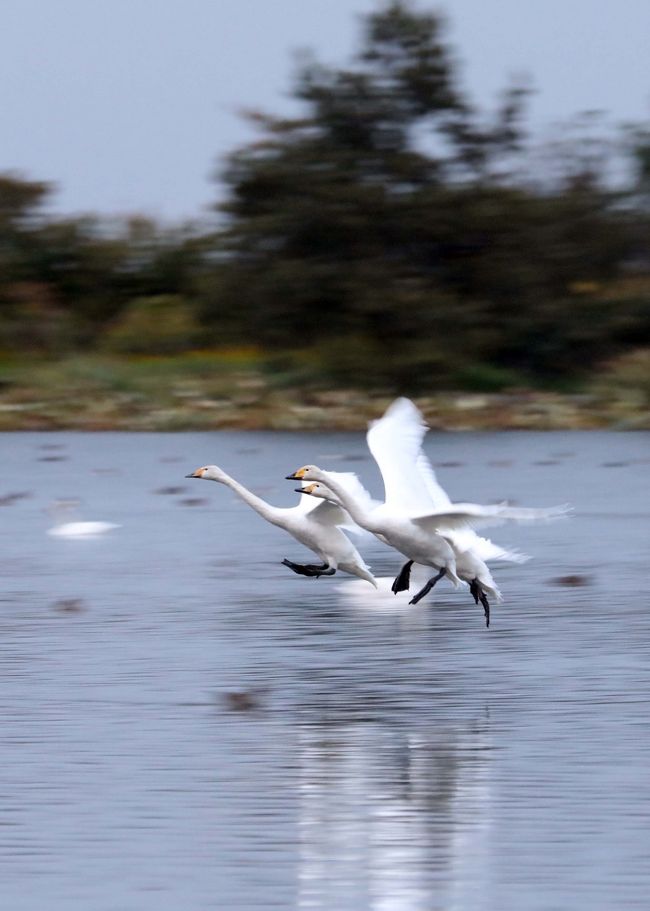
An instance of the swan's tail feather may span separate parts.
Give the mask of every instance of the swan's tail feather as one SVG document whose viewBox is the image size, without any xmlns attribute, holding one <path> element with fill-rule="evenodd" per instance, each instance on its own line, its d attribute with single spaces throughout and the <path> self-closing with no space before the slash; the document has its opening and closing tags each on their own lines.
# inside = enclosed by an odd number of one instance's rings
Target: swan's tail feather
<svg viewBox="0 0 650 911">
<path fill-rule="evenodd" d="M 339 564 L 340 569 L 346 572 L 370 583 L 374 588 L 378 588 L 377 582 L 375 578 L 368 567 L 364 565 L 352 564 Z"/>
</svg>

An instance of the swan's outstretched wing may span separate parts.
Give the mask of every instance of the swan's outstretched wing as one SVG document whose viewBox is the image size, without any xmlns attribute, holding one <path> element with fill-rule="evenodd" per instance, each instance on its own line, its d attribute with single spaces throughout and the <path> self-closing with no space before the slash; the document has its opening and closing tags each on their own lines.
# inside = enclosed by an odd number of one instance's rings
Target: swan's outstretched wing
<svg viewBox="0 0 650 911">
<path fill-rule="evenodd" d="M 356 474 L 352 472 L 340 472 L 328 471 L 327 475 L 332 477 L 344 489 L 351 499 L 355 500 L 367 513 L 380 505 L 380 503 L 372 498 L 369 492 L 363 485 Z"/>
<path fill-rule="evenodd" d="M 356 474 L 352 472 L 328 472 L 345 490 L 351 499 L 355 500 L 366 512 L 370 512 L 381 506 L 379 502 L 373 499 Z M 356 524 L 346 511 L 344 510 L 345 519 L 341 526 L 344 530 L 362 538 L 372 538 L 371 534 Z"/>
<path fill-rule="evenodd" d="M 429 508 L 436 509 L 429 490 L 430 483 L 423 480 L 422 453 L 422 441 L 427 431 L 427 427 L 417 407 L 407 398 L 399 398 L 390 405 L 383 417 L 371 424 L 366 437 L 368 446 L 380 470 L 384 483 L 386 508 L 391 512 L 412 515 L 422 515 Z"/>
<path fill-rule="evenodd" d="M 567 506 L 540 508 L 513 507 L 503 504 L 481 506 L 476 504 L 460 503 L 454 503 L 443 511 L 415 517 L 411 520 L 421 527 L 432 532 L 436 532 L 441 529 L 447 529 L 452 530 L 470 528 L 477 528 L 501 524 L 507 521 L 548 521 L 559 518 L 567 517 L 571 512 L 571 508 Z"/>
<path fill-rule="evenodd" d="M 301 495 L 298 504 L 291 510 L 296 514 L 325 525 L 340 525 L 352 521 L 342 507 L 330 501 L 305 494 Z M 304 488 L 309 486 L 311 482 L 302 480 L 300 486 Z"/>
<path fill-rule="evenodd" d="M 368 436 L 369 445 L 379 463 L 372 446 L 376 447 L 385 463 L 389 461 L 385 454 L 390 450 L 383 440 L 390 440 L 389 433 L 393 432 L 399 435 L 391 439 L 393 444 L 401 445 L 400 440 L 406 440 L 407 457 L 414 457 L 418 481 L 418 513 L 427 500 L 435 512 L 443 512 L 453 504 L 448 495 L 438 481 L 432 465 L 422 448 L 422 442 L 427 430 L 422 415 L 413 403 L 405 399 L 398 399 L 388 410 L 383 419 L 371 427 Z M 446 528 L 440 531 L 449 532 L 449 537 L 455 547 L 462 552 L 471 551 L 482 560 L 506 560 L 514 562 L 523 562 L 529 558 L 520 552 L 503 548 L 486 538 L 480 537 L 470 526 L 453 530 Z M 390 476 L 393 469 L 387 466 L 386 470 Z M 428 497 L 422 496 L 425 490 Z"/>
<path fill-rule="evenodd" d="M 472 528 L 459 529 L 454 531 L 442 528 L 438 531 L 450 541 L 455 550 L 462 552 L 470 551 L 484 562 L 493 561 L 502 561 L 518 563 L 523 563 L 529 560 L 529 556 L 515 549 L 506 548 L 496 544 L 489 539 L 478 535 Z"/>
<path fill-rule="evenodd" d="M 499 561 L 516 563 L 521 564 L 527 562 L 530 558 L 530 556 L 516 549 L 503 547 L 484 537 L 479 536 L 471 529 L 471 534 L 475 540 L 472 546 L 474 551 L 484 562 L 493 561 Z"/>
<path fill-rule="evenodd" d="M 445 491 L 438 482 L 434 469 L 425 453 L 422 450 L 417 460 L 417 469 L 431 501 L 436 510 L 441 509 L 451 504 L 451 500 Z"/>
</svg>

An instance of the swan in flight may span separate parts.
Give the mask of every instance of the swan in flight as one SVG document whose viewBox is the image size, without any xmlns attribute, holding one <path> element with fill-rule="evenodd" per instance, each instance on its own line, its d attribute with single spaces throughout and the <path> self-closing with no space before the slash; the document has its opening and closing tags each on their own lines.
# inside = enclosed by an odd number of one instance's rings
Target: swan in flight
<svg viewBox="0 0 650 911">
<path fill-rule="evenodd" d="M 397 476 L 402 485 L 401 500 L 408 498 L 412 510 L 439 513 L 453 507 L 452 501 L 437 480 L 434 469 L 421 447 L 428 428 L 420 411 L 410 399 L 400 398 L 393 403 L 382 418 L 371 426 L 368 435 L 368 444 L 382 472 L 386 472 L 394 488 Z M 508 550 L 477 534 L 472 527 L 455 529 L 441 525 L 437 530 L 449 543 L 454 551 L 458 576 L 469 585 L 474 601 L 482 604 L 487 626 L 490 618 L 489 596 L 501 604 L 503 598 L 487 565 L 488 559 L 522 563 L 529 558 L 518 551 Z M 408 560 L 393 584 L 393 593 L 408 589 L 412 562 Z M 539 512 L 526 510 L 523 514 L 511 518 L 530 519 L 547 518 L 556 514 L 554 510 Z M 395 456 L 395 439 L 403 440 L 400 452 Z"/>
<path fill-rule="evenodd" d="M 327 496 L 327 490 L 334 494 L 334 501 L 343 506 L 355 522 L 408 558 L 393 584 L 394 593 L 408 589 L 413 562 L 436 568 L 437 572 L 411 600 L 411 604 L 418 603 L 445 574 L 457 587 L 461 579 L 468 582 L 476 604 L 480 599 L 489 626 L 489 595 L 498 601 L 503 599 L 484 560 L 495 559 L 521 561 L 526 558 L 516 552 L 508 551 L 477 535 L 473 528 L 509 521 L 546 520 L 566 515 L 567 507 L 540 509 L 513 507 L 503 504 L 483 506 L 470 503 L 452 503 L 436 480 L 434 471 L 422 450 L 422 443 L 427 428 L 417 407 L 409 399 L 396 399 L 381 419 L 372 423 L 367 434 L 367 444 L 382 474 L 385 490 L 385 503 L 370 509 L 337 484 L 332 474 L 314 466 L 305 466 L 290 474 L 287 479 L 319 482 L 326 490 L 307 486 L 302 491 L 313 496 Z"/>
<path fill-rule="evenodd" d="M 456 561 L 456 573 L 459 578 L 468 583 L 476 604 L 480 601 L 483 606 L 487 627 L 489 626 L 490 610 L 488 595 L 500 603 L 503 599 L 488 567 L 478 553 L 478 548 L 471 545 L 469 536 L 474 535 L 478 541 L 490 545 L 502 555 L 498 559 L 510 559 L 516 562 L 524 562 L 527 558 L 524 554 L 506 551 L 484 538 L 480 538 L 470 527 L 453 532 L 449 530 L 440 529 L 439 534 L 451 545 Z M 327 500 L 337 505 L 341 505 L 340 501 L 332 491 L 322 483 L 314 482 L 299 489 L 300 493 Z M 409 558 L 397 577 L 393 581 L 391 590 L 394 595 L 409 589 L 412 565 L 418 563 L 422 561 Z M 414 604 L 427 594 L 444 573 L 439 573 L 419 591 L 409 603 Z M 376 536 L 388 543 L 383 535 Z M 468 535 L 467 539 L 463 542 L 463 535 Z"/>
<path fill-rule="evenodd" d="M 56 524 L 47 530 L 48 535 L 59 537 L 95 537 L 122 526 L 118 524 L 102 521 L 82 521 L 77 518 L 77 508 L 79 504 L 79 500 L 58 500 L 47 509 L 56 519 Z"/>
<path fill-rule="evenodd" d="M 375 579 L 359 553 L 340 527 L 346 527 L 353 532 L 354 526 L 349 517 L 342 508 L 324 499 L 320 502 L 308 496 L 303 496 L 296 507 L 281 508 L 273 506 L 262 499 L 215 465 L 208 465 L 197 469 L 185 477 L 216 481 L 227 486 L 268 522 L 283 529 L 308 548 L 315 552 L 322 561 L 322 565 L 308 564 L 298 564 L 286 559 L 281 562 L 297 574 L 318 578 L 322 575 L 333 575 L 337 569 L 365 580 L 376 587 Z M 367 495 L 355 475 L 343 473 L 331 473 L 338 484 L 362 502 Z"/>
</svg>

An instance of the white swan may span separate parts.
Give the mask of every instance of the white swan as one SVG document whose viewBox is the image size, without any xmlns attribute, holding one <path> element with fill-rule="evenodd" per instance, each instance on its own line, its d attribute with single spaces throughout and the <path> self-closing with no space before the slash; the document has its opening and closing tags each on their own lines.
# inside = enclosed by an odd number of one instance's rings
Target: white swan
<svg viewBox="0 0 650 911">
<path fill-rule="evenodd" d="M 508 551 L 495 544 L 487 538 L 481 538 L 471 527 L 454 531 L 440 528 L 438 534 L 450 544 L 456 559 L 456 575 L 468 584 L 475 603 L 482 602 L 486 626 L 490 626 L 490 604 L 487 599 L 488 595 L 499 604 L 504 600 L 482 555 L 491 554 L 485 559 L 509 560 L 515 563 L 524 563 L 529 557 L 517 551 Z M 327 500 L 340 506 L 340 501 L 332 491 L 323 484 L 315 482 L 296 489 L 301 493 Z M 416 561 L 409 558 L 390 588 L 394 595 L 408 590 L 411 576 L 411 568 Z M 423 595 L 421 590 L 410 603 L 415 605 Z M 437 576 L 429 588 L 427 583 L 425 594 L 436 584 Z M 385 580 L 377 579 L 383 589 Z"/>
<path fill-rule="evenodd" d="M 523 560 L 523 555 L 501 548 L 475 534 L 472 528 L 513 520 L 517 521 L 549 519 L 565 515 L 568 508 L 530 509 L 504 505 L 484 506 L 468 503 L 452 503 L 437 482 L 432 468 L 422 449 L 422 441 L 427 429 L 418 408 L 407 399 L 398 399 L 388 409 L 383 417 L 371 425 L 367 435 L 368 446 L 380 469 L 385 487 L 385 503 L 369 511 L 337 483 L 332 474 L 314 466 L 306 466 L 289 475 L 289 479 L 319 481 L 335 495 L 335 501 L 346 509 L 355 522 L 409 558 L 392 586 L 395 593 L 408 588 L 413 561 L 440 570 L 410 601 L 417 604 L 445 574 L 457 586 L 460 578 L 469 582 L 476 604 L 480 599 L 489 625 L 489 606 L 487 595 L 503 600 L 484 559 Z M 306 494 L 327 497 L 327 491 L 305 487 Z"/>
<path fill-rule="evenodd" d="M 58 500 L 47 509 L 57 520 L 56 524 L 47 530 L 48 535 L 59 537 L 95 537 L 122 526 L 118 524 L 102 521 L 82 521 L 72 517 L 76 515 L 77 508 L 80 502 L 76 500 Z"/>
<path fill-rule="evenodd" d="M 395 487 L 395 475 L 407 478 L 406 485 L 402 479 L 402 498 L 411 500 L 411 507 L 435 513 L 443 512 L 453 506 L 452 501 L 437 480 L 434 469 L 421 447 L 428 428 L 421 413 L 410 399 L 401 398 L 392 403 L 382 418 L 371 426 L 368 435 L 368 444 L 382 471 L 386 471 Z M 455 555 L 457 575 L 469 585 L 475 604 L 481 601 L 488 627 L 490 614 L 488 595 L 499 603 L 504 600 L 487 564 L 488 559 L 522 563 L 530 558 L 520 552 L 506 549 L 479 535 L 470 527 L 455 530 L 441 525 L 437 530 L 451 545 Z M 394 593 L 408 588 L 411 564 L 409 561 L 393 584 Z M 549 512 L 545 510 L 541 514 L 536 511 L 510 518 L 549 519 Z M 398 454 L 395 450 L 395 440 L 401 441 Z"/>
<path fill-rule="evenodd" d="M 470 535 L 475 536 L 476 540 L 492 547 L 501 554 L 500 559 L 509 559 L 505 555 L 510 553 L 493 544 L 488 539 L 480 538 L 470 527 L 454 532 L 441 527 L 437 533 L 448 542 L 454 552 L 457 576 L 469 584 L 471 593 L 476 603 L 480 600 L 483 607 L 487 626 L 489 626 L 490 610 L 488 595 L 500 603 L 504 600 L 488 567 L 479 554 L 471 545 Z M 299 492 L 321 499 L 328 500 L 334 504 L 341 506 L 341 502 L 331 489 L 323 484 L 315 482 L 302 487 Z M 411 557 L 403 567 L 399 574 L 392 582 L 390 590 L 394 595 L 407 590 L 410 584 L 411 570 L 413 564 L 422 562 Z M 408 603 L 417 603 L 435 584 L 443 573 L 440 573 L 429 583 Z M 509 558 L 522 563 L 528 558 L 524 555 L 513 552 Z M 384 534 L 376 535 L 385 543 L 390 543 Z M 385 588 L 383 579 L 377 581 Z M 463 535 L 468 535 L 464 542 Z"/>
<path fill-rule="evenodd" d="M 314 577 L 334 574 L 337 569 L 365 580 L 376 587 L 375 579 L 355 547 L 339 526 L 348 527 L 353 531 L 353 523 L 342 508 L 326 500 L 318 501 L 306 496 L 301 497 L 297 506 L 286 508 L 272 506 L 249 490 L 215 465 L 208 465 L 197 469 L 185 477 L 211 480 L 226 485 L 268 522 L 285 530 L 297 540 L 316 553 L 323 561 L 322 565 L 298 564 L 286 559 L 282 563 L 297 574 Z M 341 487 L 363 502 L 364 492 L 355 476 L 342 473 L 331 473 Z"/>
</svg>

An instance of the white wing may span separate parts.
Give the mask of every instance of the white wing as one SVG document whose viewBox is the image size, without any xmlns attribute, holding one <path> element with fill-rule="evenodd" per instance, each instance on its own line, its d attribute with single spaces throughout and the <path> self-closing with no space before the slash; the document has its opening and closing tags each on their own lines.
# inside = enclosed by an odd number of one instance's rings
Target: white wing
<svg viewBox="0 0 650 911">
<path fill-rule="evenodd" d="M 399 398 L 390 405 L 383 417 L 371 424 L 366 437 L 368 446 L 380 470 L 384 483 L 386 508 L 392 512 L 421 515 L 431 508 L 437 508 L 429 490 L 430 484 L 423 480 L 422 467 L 419 463 L 422 453 L 422 444 L 427 428 L 417 407 L 409 399 Z"/>
<path fill-rule="evenodd" d="M 316 507 L 308 511 L 306 517 L 311 521 L 315 521 L 322 525 L 339 526 L 346 528 L 350 526 L 356 527 L 345 510 L 341 507 L 324 499 L 318 500 L 308 495 L 301 498 L 304 499 L 312 499 L 317 503 Z"/>
<path fill-rule="evenodd" d="M 506 548 L 496 544 L 487 538 L 478 536 L 473 530 L 470 530 L 471 534 L 474 539 L 473 548 L 474 552 L 485 562 L 492 561 L 498 561 L 511 562 L 520 564 L 528 561 L 530 556 L 516 549 Z"/>
<path fill-rule="evenodd" d="M 380 505 L 377 501 L 373 499 L 356 474 L 351 472 L 339 472 L 329 471 L 326 473 L 339 483 L 349 495 L 354 500 L 368 512 Z"/>
<path fill-rule="evenodd" d="M 462 551 L 471 551 L 482 560 L 505 560 L 524 563 L 529 557 L 515 550 L 507 550 L 476 534 L 474 528 L 501 524 L 506 521 L 546 521 L 568 515 L 571 509 L 567 506 L 538 509 L 510 507 L 505 504 L 486 506 L 464 503 L 453 503 L 438 481 L 433 468 L 422 447 L 427 428 L 419 409 L 407 398 L 399 398 L 391 404 L 381 419 L 372 423 L 367 434 L 367 444 L 380 469 L 385 487 L 385 512 L 408 514 L 415 521 L 432 532 L 439 532 L 453 538 L 454 544 Z"/>
<path fill-rule="evenodd" d="M 350 531 L 362 534 L 367 534 L 358 527 L 343 507 L 331 501 L 309 495 L 302 495 L 298 505 L 295 509 L 307 517 L 322 524 L 341 526 Z M 369 493 L 359 480 L 356 474 L 349 472 L 328 472 L 349 494 L 353 498 L 369 510 L 377 506 L 377 502 L 372 499 Z M 308 487 L 312 482 L 302 480 L 301 487 Z"/>
<path fill-rule="evenodd" d="M 343 487 L 350 497 L 356 501 L 367 511 L 377 508 L 380 504 L 372 498 L 355 473 L 349 472 L 340 472 L 328 471 L 327 474 L 337 481 Z M 364 537 L 372 537 L 369 533 L 358 526 L 343 507 L 336 507 L 341 509 L 343 516 L 342 521 L 336 523 L 342 526 L 345 530 Z M 303 497 L 303 499 L 315 499 L 312 497 Z M 326 489 L 326 484 L 322 483 L 322 487 Z"/>
<path fill-rule="evenodd" d="M 343 508 L 330 501 L 308 495 L 301 495 L 298 504 L 290 510 L 296 515 L 301 515 L 305 518 L 318 522 L 325 525 L 341 525 L 352 521 Z M 301 485 L 303 488 L 308 486 L 311 482 L 302 480 Z"/>
<path fill-rule="evenodd" d="M 479 536 L 473 529 L 469 528 L 454 531 L 442 528 L 439 532 L 450 541 L 455 549 L 461 552 L 470 551 L 484 562 L 493 561 L 504 561 L 518 563 L 524 563 L 531 558 L 517 550 L 501 547 L 487 538 Z"/>
<path fill-rule="evenodd" d="M 438 510 L 450 505 L 452 501 L 437 480 L 433 467 L 424 452 L 421 452 L 417 460 L 417 466 L 419 473 L 433 506 Z"/>
<path fill-rule="evenodd" d="M 434 531 L 441 529 L 448 529 L 453 531 L 457 529 L 474 528 L 501 524 L 506 521 L 548 521 L 559 518 L 567 517 L 571 511 L 570 507 L 566 506 L 543 508 L 512 507 L 502 504 L 481 506 L 476 504 L 462 503 L 454 503 L 444 511 L 413 517 L 412 521 L 424 528 Z"/>
<path fill-rule="evenodd" d="M 435 512 L 442 512 L 453 505 L 450 498 L 438 481 L 434 469 L 422 448 L 422 441 L 426 432 L 426 426 L 420 413 L 414 404 L 404 399 L 393 404 L 387 413 L 394 422 L 396 430 L 398 421 L 403 434 L 409 438 L 413 453 L 418 449 L 415 462 L 419 479 L 425 490 L 430 504 Z M 453 546 L 461 552 L 471 551 L 482 560 L 507 560 L 515 562 L 524 562 L 528 557 L 516 551 L 509 551 L 495 544 L 488 539 L 478 536 L 472 528 L 467 527 L 453 531 L 449 528 L 441 529 L 451 539 Z M 417 495 L 424 501 L 420 487 Z"/>
</svg>

